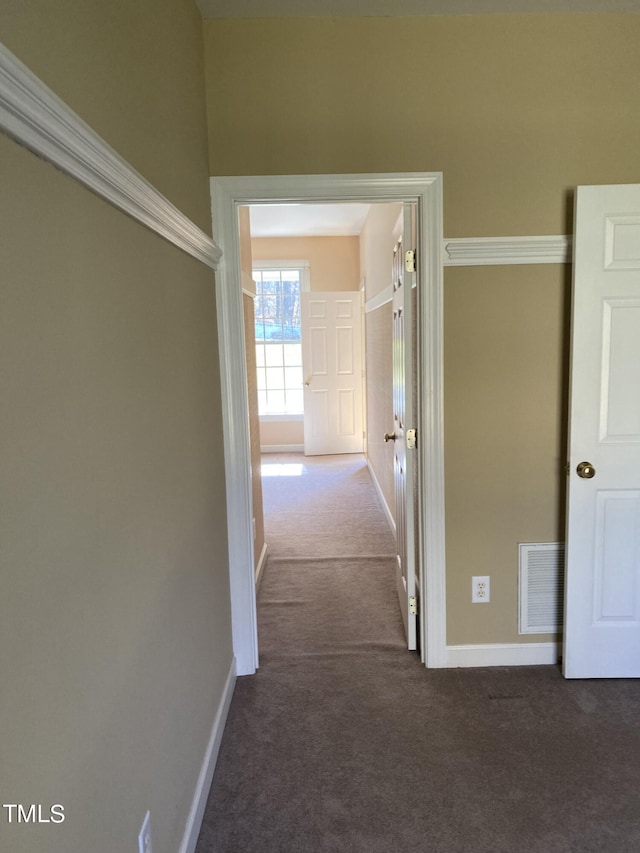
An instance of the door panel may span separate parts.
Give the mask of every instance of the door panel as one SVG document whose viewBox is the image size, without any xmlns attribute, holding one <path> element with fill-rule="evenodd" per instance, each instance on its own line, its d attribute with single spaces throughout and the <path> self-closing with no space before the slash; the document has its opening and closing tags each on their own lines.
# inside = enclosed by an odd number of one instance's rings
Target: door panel
<svg viewBox="0 0 640 853">
<path fill-rule="evenodd" d="M 640 677 L 640 393 L 640 185 L 579 188 L 577 192 L 572 333 L 572 382 L 570 415 L 565 638 L 563 667 L 566 678 Z"/>
<path fill-rule="evenodd" d="M 415 452 L 407 449 L 407 429 L 415 429 L 414 410 L 414 399 L 413 292 L 416 273 L 405 267 L 405 251 L 415 248 L 415 213 L 413 205 L 405 204 L 403 208 L 401 233 L 394 249 L 392 268 L 393 298 L 393 324 L 392 331 L 394 428 L 392 436 L 394 443 L 394 480 L 396 511 L 396 544 L 397 556 L 396 585 L 409 649 L 417 649 L 417 628 L 416 607 L 411 604 L 417 601 L 415 546 L 415 528 L 414 485 L 415 481 L 414 460 Z"/>
<path fill-rule="evenodd" d="M 305 379 L 304 426 L 305 455 L 312 455 L 363 452 L 363 415 L 361 327 L 361 293 L 351 292 L 302 293 L 302 339 L 303 373 Z"/>
</svg>

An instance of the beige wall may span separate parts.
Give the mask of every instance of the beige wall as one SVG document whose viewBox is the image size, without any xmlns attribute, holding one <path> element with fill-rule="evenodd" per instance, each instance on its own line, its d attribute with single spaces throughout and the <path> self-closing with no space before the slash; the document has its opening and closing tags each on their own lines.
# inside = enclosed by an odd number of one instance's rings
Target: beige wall
<svg viewBox="0 0 640 853">
<path fill-rule="evenodd" d="M 249 429 L 251 452 L 252 497 L 254 525 L 254 563 L 257 571 L 265 542 L 261 462 L 261 437 L 258 404 L 256 350 L 254 343 L 255 327 L 255 307 L 254 298 L 244 293 L 243 299 L 244 324 L 246 347 L 246 359 L 249 421 Z"/>
<path fill-rule="evenodd" d="M 367 451 L 368 462 L 377 480 L 391 515 L 395 518 L 394 456 L 392 442 L 384 443 L 384 433 L 393 431 L 394 420 L 393 401 L 392 344 L 392 304 L 388 302 L 377 310 L 367 313 L 365 317 L 366 349 Z"/>
<path fill-rule="evenodd" d="M 397 237 L 394 232 L 398 223 L 398 219 L 402 210 L 402 205 L 398 203 L 372 205 L 360 235 L 360 263 L 361 277 L 365 283 L 365 302 L 378 295 L 392 284 L 392 261 L 393 251 Z"/>
<path fill-rule="evenodd" d="M 205 23 L 205 49 L 209 116 L 210 165 L 213 174 L 251 174 L 440 171 L 444 173 L 444 224 L 446 237 L 571 233 L 572 188 L 578 184 L 640 181 L 640 89 L 640 13 L 606 14 L 445 17 L 213 21 Z M 567 319 L 566 268 L 538 266 L 447 270 L 445 276 L 445 387 L 448 643 L 539 641 L 545 636 L 517 636 L 517 544 L 521 541 L 554 541 L 563 538 L 564 477 L 558 463 L 564 454 L 567 365 L 564 355 Z M 491 575 L 492 604 L 470 606 L 471 575 Z M 533 473 L 519 473 L 534 458 Z"/>
<path fill-rule="evenodd" d="M 252 243 L 253 258 L 257 261 L 280 260 L 308 260 L 310 264 L 310 286 L 313 291 L 351 291 L 359 289 L 359 237 L 303 237 L 281 238 L 253 238 Z"/>
<path fill-rule="evenodd" d="M 570 294 L 570 267 L 553 266 L 448 270 L 445 294 L 445 433 L 447 556 L 450 568 L 447 578 L 448 634 L 454 644 L 517 641 L 517 570 L 519 542 L 564 541 L 564 508 L 568 351 L 567 317 Z M 470 602 L 471 575 L 491 575 L 491 603 L 473 606 Z M 548 639 L 544 634 L 526 638 L 539 641 Z"/>
<path fill-rule="evenodd" d="M 255 294 L 256 289 L 252 274 L 252 252 L 250 226 L 250 211 L 248 206 L 242 206 L 238 208 L 239 226 L 239 243 L 241 275 L 241 281 L 243 290 Z"/>
<path fill-rule="evenodd" d="M 392 310 L 390 301 L 372 310 L 367 310 L 366 302 L 381 293 L 392 284 L 392 264 L 393 250 L 397 237 L 394 232 L 402 207 L 396 203 L 373 205 L 365 221 L 360 237 L 360 256 L 361 278 L 365 281 L 366 385 L 367 415 L 367 454 L 369 464 L 380 486 L 391 515 L 395 518 L 394 465 L 393 443 L 384 443 L 384 434 L 393 430 L 394 417 L 392 398 Z"/>
<path fill-rule="evenodd" d="M 255 294 L 256 290 L 252 275 L 252 258 L 250 228 L 250 216 L 248 207 L 239 207 L 239 234 L 242 287 L 244 291 L 243 296 L 244 328 L 246 351 L 246 363 L 248 387 L 249 430 L 251 447 L 252 489 L 253 515 L 255 526 L 254 549 L 255 568 L 257 570 L 264 545 L 264 520 L 261 469 L 260 428 L 258 409 L 258 402 L 255 339 L 255 309 L 254 298 L 245 291 Z"/>
<path fill-rule="evenodd" d="M 193 0 L 135 0 L 112 0 L 107 6 L 95 0 L 61 0 L 52 5 L 44 0 L 0 0 L 3 43 L 133 166 L 201 228 L 211 234 L 210 196 L 207 174 L 207 137 L 202 128 L 205 117 L 202 41 L 202 24 Z"/>
<path fill-rule="evenodd" d="M 261 445 L 264 447 L 276 447 L 280 445 L 296 445 L 303 446 L 304 442 L 304 424 L 303 420 L 287 420 L 269 421 L 261 420 L 260 427 Z"/>
<path fill-rule="evenodd" d="M 0 134 L 0 300 L 1 489 L 0 494 L 0 669 L 2 673 L 0 762 L 4 802 L 65 805 L 65 823 L 27 827 L 0 820 L 0 849 L 17 853 L 134 850 L 144 813 L 150 808 L 154 851 L 178 850 L 232 655 L 230 625 L 223 452 L 218 436 L 221 415 L 213 275 L 210 271 Z M 13 3 L 1 0 L 2 40 L 182 209 L 207 228 L 208 197 L 201 55 L 201 26 L 193 6 L 180 0 L 98 3 L 93 0 Z"/>
<path fill-rule="evenodd" d="M 210 166 L 215 175 L 414 171 L 443 171 L 445 180 L 445 236 L 565 233 L 570 213 L 567 196 L 576 184 L 640 180 L 637 152 L 640 133 L 638 96 L 640 13 L 450 16 L 446 17 L 223 20 L 205 22 L 205 49 L 209 114 Z"/>
</svg>

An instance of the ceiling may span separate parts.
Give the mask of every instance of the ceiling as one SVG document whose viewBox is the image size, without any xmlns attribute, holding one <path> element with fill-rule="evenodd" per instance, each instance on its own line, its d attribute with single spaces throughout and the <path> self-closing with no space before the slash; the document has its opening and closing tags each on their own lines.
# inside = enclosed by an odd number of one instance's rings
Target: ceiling
<svg viewBox="0 0 640 853">
<path fill-rule="evenodd" d="M 358 203 L 326 204 L 296 204 L 250 205 L 251 237 L 332 236 L 356 236 L 360 234 L 371 205 Z"/>
<path fill-rule="evenodd" d="M 640 11 L 640 0 L 196 0 L 203 18 L 329 17 L 350 17 L 354 16 L 385 17 L 444 15 L 514 14 L 566 13 L 624 11 Z"/>
</svg>

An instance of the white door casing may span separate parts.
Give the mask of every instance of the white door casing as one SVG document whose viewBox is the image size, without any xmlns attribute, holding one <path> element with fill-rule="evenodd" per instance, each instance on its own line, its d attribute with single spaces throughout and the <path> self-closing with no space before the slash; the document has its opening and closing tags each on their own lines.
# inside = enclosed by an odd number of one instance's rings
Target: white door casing
<svg viewBox="0 0 640 853">
<path fill-rule="evenodd" d="M 361 292 L 309 292 L 301 294 L 302 340 L 302 356 L 304 384 L 304 441 L 305 455 L 337 454 L 362 452 L 363 444 L 361 317 Z"/>
<path fill-rule="evenodd" d="M 227 503 L 228 551 L 233 647 L 239 676 L 256 672 L 258 656 L 252 531 L 251 472 L 248 438 L 248 418 L 239 247 L 238 206 L 249 204 L 362 201 L 367 202 L 416 201 L 418 210 L 417 252 L 423 260 L 421 271 L 423 278 L 418 323 L 420 331 L 419 380 L 422 389 L 420 419 L 423 431 L 417 461 L 422 471 L 429 470 L 429 478 L 421 478 L 420 536 L 423 541 L 420 597 L 424 604 L 419 626 L 423 635 L 422 650 L 427 667 L 443 667 L 446 663 L 444 487 L 442 282 L 443 276 L 442 173 L 211 177 L 213 234 L 223 253 L 216 276 L 216 285 Z"/>
<path fill-rule="evenodd" d="M 563 670 L 567 678 L 640 677 L 640 185 L 578 187 L 576 195 L 569 444 L 567 550 Z"/>
<path fill-rule="evenodd" d="M 392 319 L 393 396 L 393 433 L 385 435 L 385 440 L 392 439 L 394 444 L 394 481 L 396 518 L 396 584 L 405 631 L 408 649 L 415 650 L 417 646 L 416 609 L 412 604 L 416 601 L 416 589 L 414 484 L 417 473 L 415 469 L 415 450 L 407 447 L 408 431 L 417 427 L 414 411 L 413 388 L 413 351 L 412 292 L 416 277 L 411 263 L 405 265 L 405 251 L 414 251 L 414 212 L 412 204 L 404 204 L 401 216 L 401 229 L 393 252 L 392 269 L 393 306 Z"/>
</svg>

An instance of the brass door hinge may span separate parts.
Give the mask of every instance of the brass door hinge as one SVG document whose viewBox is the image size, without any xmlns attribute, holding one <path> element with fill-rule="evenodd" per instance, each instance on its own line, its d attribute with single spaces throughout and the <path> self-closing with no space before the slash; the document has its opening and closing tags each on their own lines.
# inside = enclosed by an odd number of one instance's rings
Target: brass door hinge
<svg viewBox="0 0 640 853">
<path fill-rule="evenodd" d="M 416 271 L 416 250 L 407 250 L 405 253 L 405 271 L 411 273 Z"/>
</svg>

